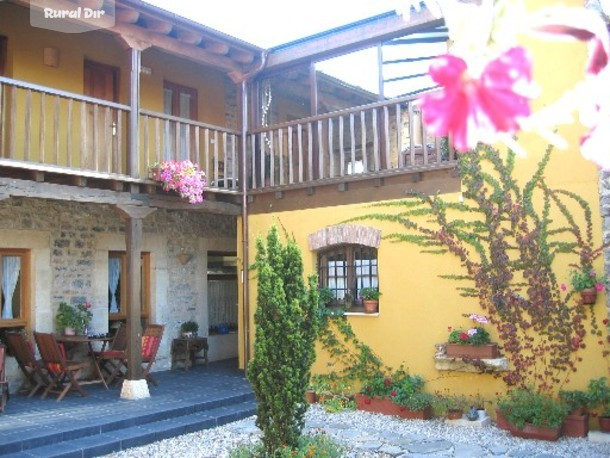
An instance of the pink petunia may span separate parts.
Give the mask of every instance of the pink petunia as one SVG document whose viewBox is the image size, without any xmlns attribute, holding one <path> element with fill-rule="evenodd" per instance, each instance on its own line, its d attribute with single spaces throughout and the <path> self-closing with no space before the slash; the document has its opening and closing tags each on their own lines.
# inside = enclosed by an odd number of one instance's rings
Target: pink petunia
<svg viewBox="0 0 610 458">
<path fill-rule="evenodd" d="M 560 289 L 563 291 L 566 291 L 567 289 L 567 288 L 566 284 L 561 283 L 563 284 L 560 285 Z"/>
<path fill-rule="evenodd" d="M 467 341 L 469 337 L 470 336 L 466 333 L 461 333 L 459 337 L 461 341 Z"/>
<path fill-rule="evenodd" d="M 430 132 L 440 136 L 450 135 L 457 150 L 463 152 L 473 148 L 481 141 L 489 143 L 494 142 L 499 132 L 512 134 L 520 130 L 520 122 L 530 115 L 529 101 L 532 93 L 532 77 L 531 60 L 526 50 L 522 47 L 515 47 L 506 51 L 485 65 L 480 75 L 470 74 L 467 63 L 459 57 L 452 55 L 441 56 L 431 66 L 429 72 L 433 80 L 442 87 L 440 91 L 424 94 L 422 98 L 423 119 Z"/>
<path fill-rule="evenodd" d="M 596 283 L 595 287 L 596 289 L 596 291 L 600 292 L 604 290 L 604 285 L 600 283 Z"/>
</svg>

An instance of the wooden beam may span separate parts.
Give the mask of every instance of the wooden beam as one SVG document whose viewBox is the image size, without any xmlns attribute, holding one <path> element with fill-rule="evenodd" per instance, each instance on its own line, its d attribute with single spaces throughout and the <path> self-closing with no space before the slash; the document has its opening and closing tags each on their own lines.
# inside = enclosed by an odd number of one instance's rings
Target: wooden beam
<svg viewBox="0 0 610 458">
<path fill-rule="evenodd" d="M 26 197 L 64 201 L 71 201 L 85 203 L 124 205 L 130 205 L 177 210 L 196 211 L 206 213 L 237 216 L 241 214 L 240 205 L 224 202 L 213 202 L 206 200 L 199 204 L 190 204 L 185 201 L 169 196 L 154 196 L 93 188 L 80 188 L 68 185 L 49 183 L 38 183 L 33 181 L 10 178 L 0 178 L 0 196 L 15 197 Z"/>
<path fill-rule="evenodd" d="M 171 32 L 173 28 L 172 24 L 166 21 L 162 21 L 154 19 L 145 19 L 146 27 L 147 29 L 153 32 L 158 33 L 163 35 L 167 35 Z"/>
<path fill-rule="evenodd" d="M 406 34 L 411 33 L 442 24 L 442 19 L 435 18 L 427 9 L 411 14 L 411 20 L 405 21 L 400 15 L 385 15 L 376 20 L 366 21 L 353 27 L 346 27 L 322 34 L 312 39 L 300 41 L 293 46 L 285 46 L 269 53 L 265 70 L 274 70 L 285 65 L 292 65 L 302 62 L 307 62 L 339 54 L 345 51 L 359 49 L 393 38 Z"/>
<path fill-rule="evenodd" d="M 129 24 L 118 23 L 109 30 L 123 36 L 138 40 L 142 42 L 148 43 L 165 51 L 183 58 L 199 63 L 213 66 L 228 72 L 232 71 L 243 72 L 243 69 L 233 60 L 227 57 L 218 55 L 194 46 L 182 43 L 171 37 L 152 32 L 141 27 Z"/>
<path fill-rule="evenodd" d="M 225 43 L 215 42 L 211 42 L 205 41 L 204 46 L 205 44 L 205 49 L 215 54 L 222 55 L 226 55 L 228 54 L 230 49 L 229 45 Z"/>
<path fill-rule="evenodd" d="M 139 12 L 132 9 L 120 8 L 116 8 L 115 15 L 116 21 L 125 23 L 134 24 L 139 20 L 140 14 Z"/>
<path fill-rule="evenodd" d="M 252 63 L 254 60 L 254 54 L 250 52 L 240 51 L 242 50 L 231 49 L 229 53 L 229 57 L 230 57 L 236 61 L 241 63 L 248 64 Z"/>
<path fill-rule="evenodd" d="M 177 39 L 181 42 L 190 45 L 196 46 L 200 44 L 202 40 L 202 34 L 198 33 L 188 30 L 179 29 L 176 33 Z"/>
</svg>

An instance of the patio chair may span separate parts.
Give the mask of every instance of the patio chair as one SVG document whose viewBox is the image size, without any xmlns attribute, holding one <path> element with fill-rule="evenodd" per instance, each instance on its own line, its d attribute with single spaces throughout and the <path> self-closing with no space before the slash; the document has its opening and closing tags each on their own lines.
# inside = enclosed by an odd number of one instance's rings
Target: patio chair
<svg viewBox="0 0 610 458">
<path fill-rule="evenodd" d="M 158 382 L 151 374 L 151 370 L 156 360 L 157 353 L 161 342 L 164 330 L 164 325 L 148 324 L 145 328 L 142 336 L 141 345 L 142 377 L 157 387 Z M 115 359 L 117 364 L 109 378 L 105 381 L 108 385 L 120 378 L 124 378 L 125 372 L 128 366 L 127 351 L 119 352 L 123 355 Z"/>
<path fill-rule="evenodd" d="M 6 377 L 5 367 L 6 349 L 5 345 L 0 345 L 0 412 L 4 412 L 6 404 L 8 400 L 9 396 L 9 386 Z"/>
<path fill-rule="evenodd" d="M 56 387 L 59 391 L 59 395 L 56 401 L 61 401 L 70 390 L 74 390 L 84 397 L 89 394 L 79 385 L 78 379 L 82 370 L 90 366 L 90 362 L 79 362 L 66 360 L 65 353 L 55 339 L 54 334 L 35 332 L 34 335 L 41 356 L 48 373 L 51 380 L 49 385 L 45 390 L 42 396 L 43 399 Z"/>
<path fill-rule="evenodd" d="M 40 361 L 36 359 L 33 347 L 31 343 L 27 341 L 25 335 L 21 332 L 6 332 L 5 335 L 9 351 L 15 358 L 25 378 L 24 382 L 19 390 L 28 390 L 28 399 L 36 394 L 40 388 L 49 386 L 50 382 L 45 370 Z"/>
<path fill-rule="evenodd" d="M 114 380 L 117 376 L 121 366 L 124 358 L 127 345 L 127 326 L 124 324 L 120 324 L 116 331 L 113 339 L 108 348 L 100 351 L 95 351 L 94 355 L 100 368 L 102 375 L 107 374 L 105 378 L 106 383 L 110 383 L 109 380 Z"/>
</svg>

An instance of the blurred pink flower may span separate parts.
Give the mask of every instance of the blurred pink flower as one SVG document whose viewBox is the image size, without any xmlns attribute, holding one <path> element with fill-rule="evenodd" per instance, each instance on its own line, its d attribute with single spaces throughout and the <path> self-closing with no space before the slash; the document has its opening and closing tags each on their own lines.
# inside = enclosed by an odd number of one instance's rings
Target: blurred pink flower
<svg viewBox="0 0 610 458">
<path fill-rule="evenodd" d="M 529 102 L 532 92 L 532 80 L 531 61 L 526 50 L 522 47 L 513 47 L 486 64 L 479 76 L 469 73 L 467 63 L 459 57 L 452 55 L 446 55 L 438 58 L 431 66 L 429 72 L 433 80 L 443 88 L 439 91 L 423 95 L 422 100 L 423 119 L 431 133 L 439 136 L 450 135 L 457 150 L 464 152 L 475 147 L 479 141 L 490 143 L 496 140 L 498 132 L 515 133 L 520 129 L 520 120 L 527 118 L 530 114 Z"/>
<path fill-rule="evenodd" d="M 599 283 L 598 282 L 595 286 L 596 290 L 599 292 L 603 291 L 605 287 L 604 286 L 603 284 Z"/>
<path fill-rule="evenodd" d="M 566 291 L 567 289 L 567 288 L 566 284 L 561 283 L 563 284 L 560 285 L 560 289 L 563 291 Z"/>
</svg>

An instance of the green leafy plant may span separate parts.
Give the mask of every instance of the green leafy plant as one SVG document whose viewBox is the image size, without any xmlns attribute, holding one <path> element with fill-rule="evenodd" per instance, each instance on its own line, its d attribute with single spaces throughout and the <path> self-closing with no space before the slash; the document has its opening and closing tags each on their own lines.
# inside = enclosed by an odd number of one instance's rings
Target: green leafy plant
<svg viewBox="0 0 610 458">
<path fill-rule="evenodd" d="M 466 330 L 459 329 L 451 330 L 449 335 L 448 342 L 451 343 L 455 343 L 465 345 L 469 344 L 477 346 L 489 344 L 491 340 L 489 333 L 483 328 L 479 326 L 473 327 Z"/>
<path fill-rule="evenodd" d="M 364 287 L 359 290 L 359 296 L 364 300 L 378 300 L 381 294 L 383 294 L 377 289 L 379 288 L 371 287 Z"/>
<path fill-rule="evenodd" d="M 189 321 L 183 322 L 180 327 L 181 331 L 182 332 L 186 333 L 190 332 L 195 333 L 193 332 L 198 332 L 199 328 L 199 324 L 194 321 L 190 320 Z"/>
<path fill-rule="evenodd" d="M 607 377 L 602 377 L 597 379 L 593 379 L 589 381 L 587 393 L 588 393 L 589 403 L 589 407 L 594 408 L 604 417 L 610 416 L 610 388 Z"/>
<path fill-rule="evenodd" d="M 509 371 L 493 374 L 502 378 L 508 386 L 525 388 L 534 384 L 539 391 L 551 392 L 560 388 L 576 369 L 581 359 L 579 351 L 585 347 L 584 338 L 588 333 L 599 334 L 593 314 L 580 303 L 573 305 L 570 292 L 563 292 L 552 266 L 558 258 L 578 257 L 576 264 L 589 267 L 602 252 L 603 247 L 594 247 L 591 211 L 587 201 L 573 192 L 551 188 L 546 184 L 544 173 L 551 157 L 551 148 L 547 149 L 531 178 L 524 185 L 515 178 L 515 154 L 511 151 L 501 154 L 489 146 L 480 146 L 477 150 L 460 155 L 459 164 L 463 202 L 446 201 L 440 196 L 413 193 L 405 200 L 372 205 L 385 210 L 353 218 L 347 222 L 375 220 L 398 225 L 402 230 L 387 234 L 385 238 L 391 241 L 408 243 L 421 247 L 422 252 L 445 255 L 449 253 L 457 257 L 464 270 L 463 275 L 441 275 L 441 277 L 458 282 L 457 290 L 465 297 L 476 298 L 495 329 L 505 355 L 511 362 Z"/>
<path fill-rule="evenodd" d="M 572 411 L 579 409 L 587 409 L 592 405 L 591 395 L 587 391 L 575 390 L 561 390 L 559 393 L 560 398 L 570 409 Z"/>
<path fill-rule="evenodd" d="M 462 411 L 466 408 L 468 404 L 468 400 L 466 396 L 458 394 L 452 394 L 445 392 L 447 393 L 435 393 L 434 399 L 432 404 L 435 414 L 440 416 L 445 415 L 450 411 Z"/>
<path fill-rule="evenodd" d="M 318 289 L 319 303 L 320 307 L 327 307 L 332 304 L 332 303 L 335 299 L 335 297 L 331 289 L 326 287 L 323 287 Z"/>
<path fill-rule="evenodd" d="M 395 403 L 407 408 L 408 409 L 414 411 L 421 411 L 433 406 L 435 398 L 431 393 L 418 392 L 407 398 L 404 398 L 400 396 L 397 396 L 394 401 Z"/>
<path fill-rule="evenodd" d="M 60 302 L 57 314 L 56 315 L 56 323 L 58 327 L 62 329 L 69 328 L 74 328 L 76 332 L 81 333 L 90 322 L 92 317 L 91 305 L 87 300 L 85 303 L 77 304 L 76 306 L 72 306 L 64 302 Z"/>
<path fill-rule="evenodd" d="M 305 285 L 301 253 L 295 239 L 287 237 L 286 245 L 282 244 L 276 227 L 272 226 L 267 236 L 266 243 L 259 237 L 256 243 L 257 251 L 255 265 L 258 283 L 257 308 L 255 314 L 256 331 L 253 357 L 248 368 L 248 377 L 257 399 L 257 415 L 256 424 L 263 432 L 263 447 L 266 454 L 271 457 L 282 447 L 297 449 L 304 424 L 304 416 L 308 406 L 304 400 L 311 373 L 311 367 L 315 358 L 315 342 L 319 324 L 317 277 L 311 276 Z"/>
<path fill-rule="evenodd" d="M 293 448 L 282 446 L 271 455 L 275 458 L 311 458 L 316 457 L 339 458 L 345 456 L 346 451 L 344 447 L 338 444 L 331 438 L 325 434 L 321 433 L 313 435 L 304 435 L 299 439 L 297 447 Z M 253 446 L 241 446 L 231 451 L 229 456 L 232 458 L 250 458 L 267 456 L 262 444 Z"/>
<path fill-rule="evenodd" d="M 602 291 L 604 288 L 604 278 L 596 274 L 594 270 L 590 267 L 584 267 L 577 270 L 572 270 L 570 273 L 570 279 L 572 287 L 576 291 L 581 291 L 585 289 L 589 289 L 594 288 L 598 291 Z"/>
<path fill-rule="evenodd" d="M 524 427 L 526 423 L 541 427 L 559 428 L 563 423 L 569 411 L 569 407 L 548 395 L 524 389 L 517 389 L 510 392 L 498 401 L 498 407 L 508 421 L 520 429 Z"/>
</svg>

